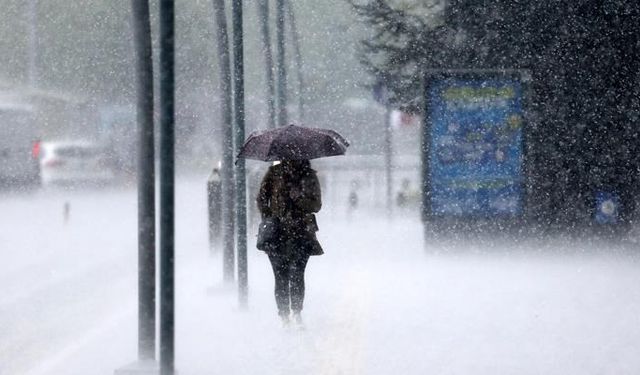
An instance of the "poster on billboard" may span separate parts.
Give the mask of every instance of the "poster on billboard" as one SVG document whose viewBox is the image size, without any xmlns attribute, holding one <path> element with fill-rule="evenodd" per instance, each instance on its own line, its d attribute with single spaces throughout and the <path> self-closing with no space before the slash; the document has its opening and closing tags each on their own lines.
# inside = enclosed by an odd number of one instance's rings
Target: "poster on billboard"
<svg viewBox="0 0 640 375">
<path fill-rule="evenodd" d="M 517 75 L 492 74 L 488 72 L 474 74 L 467 72 L 461 74 L 433 75 L 425 86 L 426 111 L 425 132 L 426 143 L 424 149 L 428 184 L 427 205 L 430 216 L 481 217 L 519 217 L 523 211 L 523 85 Z"/>
</svg>

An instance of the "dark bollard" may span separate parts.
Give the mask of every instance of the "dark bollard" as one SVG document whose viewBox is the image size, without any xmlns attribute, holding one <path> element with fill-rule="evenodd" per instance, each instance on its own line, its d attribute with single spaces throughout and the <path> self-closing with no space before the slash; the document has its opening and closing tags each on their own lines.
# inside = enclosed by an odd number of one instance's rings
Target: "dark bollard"
<svg viewBox="0 0 640 375">
<path fill-rule="evenodd" d="M 208 214 L 209 247 L 210 251 L 214 252 L 218 250 L 222 234 L 222 189 L 221 178 L 219 168 L 215 167 L 212 171 L 207 181 L 207 192 Z"/>
</svg>

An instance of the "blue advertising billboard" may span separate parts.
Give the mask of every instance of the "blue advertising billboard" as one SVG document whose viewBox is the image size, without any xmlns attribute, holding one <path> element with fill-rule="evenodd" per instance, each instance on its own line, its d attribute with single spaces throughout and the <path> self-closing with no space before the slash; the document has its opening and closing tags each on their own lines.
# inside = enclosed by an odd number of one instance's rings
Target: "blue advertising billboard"
<svg viewBox="0 0 640 375">
<path fill-rule="evenodd" d="M 428 151 L 429 204 L 431 216 L 488 217 L 505 216 L 510 217 L 521 216 L 523 208 L 523 88 L 518 78 L 503 77 L 485 78 L 481 77 L 471 78 L 446 77 L 432 80 L 426 89 L 428 105 L 429 132 Z"/>
</svg>

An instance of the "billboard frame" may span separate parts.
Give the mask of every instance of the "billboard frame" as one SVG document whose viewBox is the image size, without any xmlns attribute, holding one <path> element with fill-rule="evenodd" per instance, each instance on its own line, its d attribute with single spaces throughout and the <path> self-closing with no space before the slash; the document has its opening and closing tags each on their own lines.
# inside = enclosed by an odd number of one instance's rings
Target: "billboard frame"
<svg viewBox="0 0 640 375">
<path fill-rule="evenodd" d="M 523 69 L 426 69 L 423 74 L 421 87 L 423 91 L 421 95 L 424 114 L 422 122 L 421 143 L 421 176 L 422 192 L 421 215 L 423 223 L 430 223 L 435 224 L 445 222 L 452 224 L 461 224 L 465 226 L 487 223 L 493 223 L 501 227 L 523 224 L 531 214 L 528 208 L 530 182 L 529 173 L 527 133 L 530 121 L 529 111 L 530 106 L 530 89 L 531 75 L 530 71 Z M 521 166 L 521 193 L 520 200 L 522 209 L 520 213 L 515 215 L 495 216 L 467 215 L 435 215 L 432 210 L 431 149 L 433 131 L 432 126 L 433 120 L 431 111 L 434 106 L 431 96 L 429 95 L 430 89 L 434 84 L 446 79 L 467 80 L 487 80 L 506 79 L 517 80 L 521 86 L 521 102 L 523 121 L 521 129 L 520 149 L 522 157 Z"/>
</svg>

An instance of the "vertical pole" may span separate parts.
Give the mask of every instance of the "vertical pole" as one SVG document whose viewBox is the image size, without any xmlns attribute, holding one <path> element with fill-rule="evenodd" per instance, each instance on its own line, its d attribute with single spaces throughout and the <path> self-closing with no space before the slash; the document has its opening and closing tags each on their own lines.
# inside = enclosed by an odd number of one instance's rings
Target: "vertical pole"
<svg viewBox="0 0 640 375">
<path fill-rule="evenodd" d="M 268 112 L 268 128 L 276 128 L 275 87 L 273 59 L 271 44 L 271 37 L 269 25 L 269 0 L 258 0 L 258 16 L 260 24 L 264 56 L 265 58 L 265 67 L 267 90 L 267 97 L 266 97 Z"/>
<path fill-rule="evenodd" d="M 236 150 L 239 150 L 244 141 L 245 133 L 244 83 L 243 26 L 243 17 L 242 0 L 232 0 L 233 39 L 234 70 L 234 106 L 235 140 Z M 247 233 L 246 196 L 246 178 L 245 163 L 244 159 L 238 159 L 236 163 L 236 208 L 237 238 L 236 238 L 238 261 L 238 293 L 240 307 L 246 308 L 248 296 Z"/>
<path fill-rule="evenodd" d="M 421 95 L 423 100 L 422 104 L 423 112 L 421 135 L 421 193 L 422 191 L 421 216 L 425 229 L 432 218 L 431 199 L 431 160 L 431 110 L 432 106 L 430 93 L 432 82 L 432 73 L 425 73 L 421 85 Z"/>
<path fill-rule="evenodd" d="M 27 74 L 28 83 L 31 87 L 35 87 L 37 80 L 37 67 L 38 45 L 37 35 L 38 27 L 37 22 L 38 16 L 37 11 L 38 7 L 37 0 L 29 0 L 28 7 L 28 32 L 29 38 L 28 43 L 28 70 Z"/>
<path fill-rule="evenodd" d="M 295 15 L 295 11 L 293 7 L 293 3 L 291 0 L 287 0 L 286 2 L 288 18 L 289 18 L 290 28 L 292 37 L 298 83 L 298 122 L 304 123 L 304 79 L 302 71 L 302 57 L 300 35 L 297 26 Z"/>
<path fill-rule="evenodd" d="M 162 375 L 174 375 L 174 329 L 175 323 L 174 314 L 175 310 L 174 301 L 174 270 L 175 260 L 174 247 L 175 243 L 174 230 L 174 178 L 174 143 L 175 139 L 174 126 L 174 0 L 160 0 L 160 7 L 160 151 L 160 272 L 160 366 Z"/>
<path fill-rule="evenodd" d="M 431 206 L 431 139 L 431 99 L 430 95 L 432 75 L 431 73 L 424 73 L 421 83 L 421 92 L 423 115 L 421 127 L 421 169 L 421 216 L 423 228 L 423 245 L 425 249 L 428 249 L 429 242 L 436 232 L 433 229 L 432 213 Z"/>
<path fill-rule="evenodd" d="M 231 70 L 225 0 L 214 0 L 214 15 L 216 23 L 217 37 L 217 47 L 219 60 L 220 88 L 222 95 L 221 105 L 222 119 L 222 151 L 223 155 L 221 169 L 222 191 L 222 215 L 223 237 L 223 281 L 231 284 L 234 280 L 235 261 L 234 236 L 235 228 L 234 209 L 233 144 L 232 93 Z"/>
<path fill-rule="evenodd" d="M 156 296 L 155 237 L 155 183 L 153 103 L 154 105 L 152 50 L 149 7 L 148 0 L 132 0 L 132 6 L 134 38 L 136 54 L 137 89 L 138 159 L 137 173 L 138 183 L 138 360 L 155 360 L 155 326 L 156 322 L 155 311 Z"/>
<path fill-rule="evenodd" d="M 283 126 L 287 125 L 287 81 L 285 61 L 285 0 L 276 0 L 276 32 L 277 66 L 277 76 L 278 80 L 277 85 L 277 126 Z"/>
<path fill-rule="evenodd" d="M 391 107 L 387 105 L 385 113 L 385 160 L 386 180 L 387 184 L 386 199 L 386 209 L 387 217 L 391 219 L 392 213 L 392 187 L 393 183 L 392 178 L 392 142 L 391 119 Z"/>
</svg>

